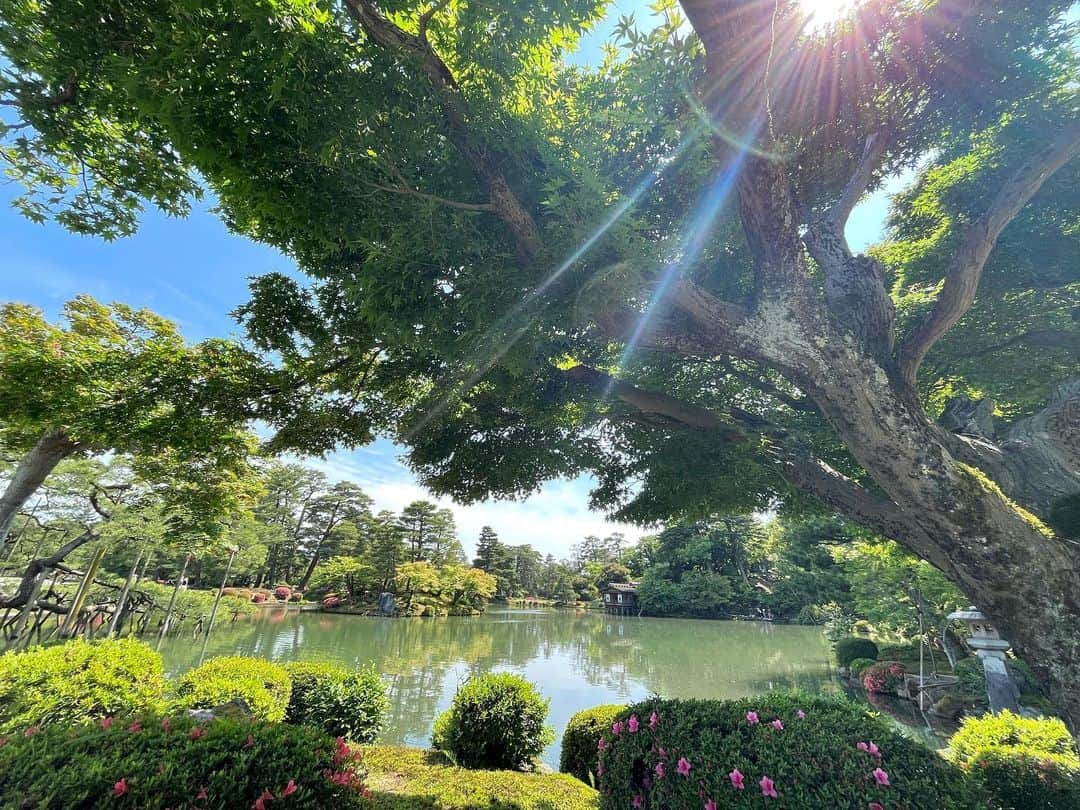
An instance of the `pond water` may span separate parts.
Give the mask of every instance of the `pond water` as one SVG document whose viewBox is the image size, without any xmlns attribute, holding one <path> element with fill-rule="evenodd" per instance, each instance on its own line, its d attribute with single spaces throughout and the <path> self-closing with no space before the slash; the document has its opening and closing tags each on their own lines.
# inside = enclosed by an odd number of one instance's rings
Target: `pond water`
<svg viewBox="0 0 1080 810">
<path fill-rule="evenodd" d="M 427 746 L 435 716 L 447 708 L 457 687 L 471 674 L 495 670 L 519 673 L 535 683 L 551 702 L 549 721 L 560 737 L 571 714 L 602 703 L 624 703 L 657 694 L 667 697 L 736 698 L 780 688 L 798 688 L 814 692 L 839 692 L 831 674 L 829 646 L 818 628 L 764 623 L 616 617 L 594 612 L 494 609 L 479 617 L 389 619 L 267 609 L 257 618 L 218 625 L 208 643 L 205 657 L 221 655 L 258 656 L 281 662 L 295 660 L 330 660 L 353 666 L 372 662 L 388 681 L 393 711 L 383 742 Z M 201 644 L 184 637 L 168 640 L 162 649 L 167 669 L 172 676 L 199 664 Z M 543 754 L 546 763 L 558 767 L 558 741 Z"/>
</svg>

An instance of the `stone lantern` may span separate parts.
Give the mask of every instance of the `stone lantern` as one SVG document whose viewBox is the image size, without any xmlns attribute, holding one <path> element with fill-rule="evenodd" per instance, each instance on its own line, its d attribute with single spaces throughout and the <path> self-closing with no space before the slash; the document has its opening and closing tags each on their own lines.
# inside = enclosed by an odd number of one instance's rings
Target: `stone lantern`
<svg viewBox="0 0 1080 810">
<path fill-rule="evenodd" d="M 1019 714 L 1018 691 L 1007 670 L 1005 653 L 1010 646 L 1010 642 L 1002 638 L 987 616 L 972 605 L 966 610 L 954 612 L 948 615 L 947 619 L 960 621 L 968 628 L 970 635 L 968 645 L 982 661 L 985 675 L 987 693 L 991 712 L 996 713 L 1006 710 Z"/>
</svg>

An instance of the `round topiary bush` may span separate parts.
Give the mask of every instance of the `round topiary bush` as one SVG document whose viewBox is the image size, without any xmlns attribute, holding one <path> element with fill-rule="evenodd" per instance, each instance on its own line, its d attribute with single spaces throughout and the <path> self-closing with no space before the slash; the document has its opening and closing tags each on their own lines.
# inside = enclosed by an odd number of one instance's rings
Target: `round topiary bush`
<svg viewBox="0 0 1080 810">
<path fill-rule="evenodd" d="M 577 713 L 571 717 L 563 734 L 560 757 L 560 771 L 570 774 L 588 784 L 595 784 L 595 775 L 598 759 L 598 740 L 602 733 L 609 729 L 620 713 L 626 709 L 626 705 L 601 705 Z"/>
<path fill-rule="evenodd" d="M 849 636 L 837 641 L 834 648 L 835 654 L 840 667 L 849 667 L 850 663 L 857 658 L 878 659 L 878 647 L 873 641 L 864 638 Z"/>
<path fill-rule="evenodd" d="M 932 808 L 940 810 L 981 807 L 977 791 L 971 791 L 960 770 L 917 741 L 901 736 L 884 721 L 851 702 L 780 693 L 737 701 L 676 700 L 652 699 L 631 707 L 598 740 L 601 810 L 623 810 L 627 808 L 711 808 L 766 807 L 799 810 L 814 808 Z"/>
<path fill-rule="evenodd" d="M 889 661 L 875 663 L 865 669 L 862 675 L 862 683 L 867 692 L 874 694 L 893 693 L 903 684 L 907 669 L 901 663 Z"/>
<path fill-rule="evenodd" d="M 508 769 L 527 769 L 554 738 L 554 731 L 544 725 L 550 702 L 542 698 L 532 684 L 520 676 L 500 673 L 487 673 L 471 677 L 455 695 L 450 709 L 435 720 L 433 742 L 435 747 L 448 753 L 461 766 L 471 768 Z"/>
<path fill-rule="evenodd" d="M 294 662 L 284 666 L 292 682 L 292 691 L 285 718 L 288 723 L 313 725 L 336 737 L 342 737 L 351 742 L 367 745 L 375 743 L 386 722 L 390 707 L 386 686 L 376 671 L 370 667 L 352 671 L 337 665 L 322 663 Z"/>
<path fill-rule="evenodd" d="M 212 659 L 183 675 L 176 685 L 176 694 L 181 705 L 186 708 L 211 708 L 239 698 L 245 702 L 255 718 L 270 721 L 284 720 L 291 693 L 291 680 L 284 667 L 262 659 L 241 657 L 220 657 Z"/>
<path fill-rule="evenodd" d="M 29 727 L 47 725 L 55 722 L 78 723 L 103 717 L 164 709 L 167 687 L 161 656 L 139 641 L 124 639 L 89 642 L 77 639 L 59 645 L 0 655 L 0 734 L 20 733 Z"/>
<path fill-rule="evenodd" d="M 868 658 L 856 658 L 850 662 L 848 667 L 850 672 L 853 676 L 861 676 L 865 670 L 877 663 L 873 660 Z"/>
<path fill-rule="evenodd" d="M 369 808 L 363 789 L 364 772 L 357 755 L 317 729 L 256 722 L 216 720 L 201 726 L 188 717 L 162 718 L 147 716 L 140 721 L 74 728 L 61 725 L 51 726 L 29 738 L 21 735 L 0 746 L 0 806 L 7 808 L 133 808 L 152 810 L 167 808 L 264 808 L 270 810 L 278 804 L 290 808 Z"/>
<path fill-rule="evenodd" d="M 947 754 L 950 760 L 958 764 L 991 798 L 993 806 L 1005 810 L 1074 810 L 1080 806 L 1080 759 L 1073 739 L 1063 722 L 1054 718 L 1027 719 L 1006 711 L 999 714 L 966 719 L 951 740 Z"/>
</svg>

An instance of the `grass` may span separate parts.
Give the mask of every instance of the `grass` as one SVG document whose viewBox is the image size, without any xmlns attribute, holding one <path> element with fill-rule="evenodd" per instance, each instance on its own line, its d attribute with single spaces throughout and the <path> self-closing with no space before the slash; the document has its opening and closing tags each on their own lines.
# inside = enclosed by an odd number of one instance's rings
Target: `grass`
<svg viewBox="0 0 1080 810">
<path fill-rule="evenodd" d="M 364 748 L 364 762 L 369 772 L 366 782 L 374 797 L 375 810 L 596 810 L 598 806 L 597 791 L 566 774 L 533 774 L 508 771 L 492 771 L 472 770 L 455 767 L 442 753 L 401 746 L 373 746 Z"/>
</svg>

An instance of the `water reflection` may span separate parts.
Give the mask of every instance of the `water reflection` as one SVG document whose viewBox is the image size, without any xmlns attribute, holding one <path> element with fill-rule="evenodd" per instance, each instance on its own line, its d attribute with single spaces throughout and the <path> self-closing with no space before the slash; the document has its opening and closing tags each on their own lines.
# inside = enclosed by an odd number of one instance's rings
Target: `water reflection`
<svg viewBox="0 0 1080 810">
<path fill-rule="evenodd" d="M 447 707 L 458 684 L 472 673 L 499 670 L 519 672 L 538 684 L 551 703 L 550 721 L 560 734 L 572 713 L 596 704 L 637 700 L 654 693 L 669 697 L 735 698 L 778 688 L 796 687 L 815 692 L 837 690 L 830 676 L 828 646 L 820 632 L 812 628 L 741 622 L 624 618 L 568 611 L 493 610 L 481 617 L 417 618 L 385 619 L 269 610 L 257 619 L 221 626 L 209 641 L 207 656 L 230 654 L 259 656 L 278 661 L 330 659 L 352 666 L 373 662 L 390 684 L 392 714 L 385 741 L 426 745 L 435 715 Z M 183 639 L 170 640 L 163 650 L 169 673 L 179 673 L 198 663 L 199 645 Z M 544 754 L 548 764 L 557 764 L 557 743 Z"/>
</svg>

